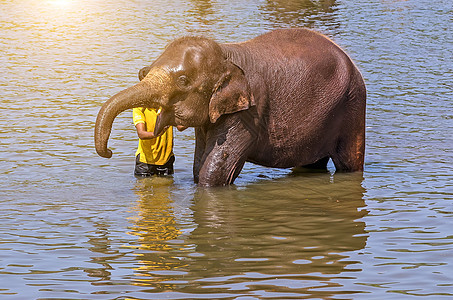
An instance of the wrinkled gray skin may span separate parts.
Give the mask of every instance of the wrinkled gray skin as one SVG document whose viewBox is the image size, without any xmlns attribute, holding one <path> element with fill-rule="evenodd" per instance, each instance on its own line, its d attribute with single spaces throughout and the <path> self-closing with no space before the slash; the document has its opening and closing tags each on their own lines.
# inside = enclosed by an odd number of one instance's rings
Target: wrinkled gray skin
<svg viewBox="0 0 453 300">
<path fill-rule="evenodd" d="M 116 94 L 103 105 L 98 114 L 95 130 L 95 144 L 97 153 L 103 157 L 112 157 L 107 145 L 113 121 L 120 112 L 135 107 L 162 107 L 155 128 L 155 134 L 160 134 L 167 125 L 181 125 L 195 128 L 196 142 L 193 172 L 195 182 L 207 187 L 232 184 L 246 161 L 270 167 L 282 168 L 303 167 L 324 170 L 330 157 L 333 161 L 337 171 L 363 171 L 365 143 L 365 121 L 366 89 L 361 74 L 348 56 L 335 44 L 323 35 L 307 29 L 288 29 L 273 31 L 243 43 L 219 44 L 211 40 L 199 37 L 180 38 L 169 44 L 161 56 L 148 67 L 142 69 L 139 74 L 141 81 L 135 85 Z"/>
</svg>

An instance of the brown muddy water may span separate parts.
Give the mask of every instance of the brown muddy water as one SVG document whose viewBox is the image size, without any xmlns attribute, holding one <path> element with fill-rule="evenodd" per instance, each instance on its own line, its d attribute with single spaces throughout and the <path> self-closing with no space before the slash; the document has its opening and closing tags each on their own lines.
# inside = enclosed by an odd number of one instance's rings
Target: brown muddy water
<svg viewBox="0 0 453 300">
<path fill-rule="evenodd" d="M 0 297 L 7 299 L 425 299 L 453 299 L 453 125 L 452 112 L 453 88 L 453 4 L 452 0 L 280 1 L 239 1 L 180 0 L 172 1 L 6 0 L 0 2 L 0 217 Z M 193 128 L 175 135 L 176 173 L 173 178 L 135 179 L 132 174 L 137 140 L 130 113 L 122 113 L 115 121 L 110 143 L 115 155 L 109 160 L 96 156 L 93 144 L 94 121 L 101 104 L 113 94 L 136 82 L 138 70 L 155 59 L 169 41 L 183 35 L 203 35 L 221 42 L 243 41 L 272 29 L 305 26 L 322 31 L 347 50 L 362 71 L 368 87 L 366 166 L 363 174 L 335 174 L 332 165 L 328 174 L 293 174 L 288 170 L 279 170 L 247 165 L 234 186 L 216 189 L 199 189 L 193 184 L 191 172 L 194 142 Z"/>
</svg>

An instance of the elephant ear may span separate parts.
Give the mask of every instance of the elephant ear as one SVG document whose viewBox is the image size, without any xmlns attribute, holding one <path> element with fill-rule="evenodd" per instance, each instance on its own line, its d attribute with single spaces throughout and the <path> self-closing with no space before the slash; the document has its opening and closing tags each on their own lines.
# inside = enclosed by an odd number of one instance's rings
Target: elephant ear
<svg viewBox="0 0 453 300">
<path fill-rule="evenodd" d="M 142 79 L 146 77 L 146 76 L 149 72 L 151 68 L 152 67 L 146 66 L 148 67 L 144 67 L 141 69 L 140 70 L 138 74 L 139 80 L 142 81 Z"/>
<path fill-rule="evenodd" d="M 236 65 L 228 61 L 227 71 L 220 79 L 215 86 L 214 91 L 209 104 L 209 115 L 211 123 L 215 123 L 220 116 L 224 114 L 228 114 L 248 109 L 255 104 L 250 88 L 249 84 L 242 69 Z"/>
</svg>

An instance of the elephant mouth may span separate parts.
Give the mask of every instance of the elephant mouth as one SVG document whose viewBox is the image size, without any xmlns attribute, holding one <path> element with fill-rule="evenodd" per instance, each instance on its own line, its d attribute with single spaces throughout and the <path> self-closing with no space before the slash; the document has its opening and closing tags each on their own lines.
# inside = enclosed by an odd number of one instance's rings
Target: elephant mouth
<svg viewBox="0 0 453 300">
<path fill-rule="evenodd" d="M 166 130 L 166 129 L 174 123 L 174 113 L 170 110 L 161 106 L 158 107 L 157 114 L 156 122 L 155 124 L 153 133 L 155 137 L 162 135 Z"/>
</svg>

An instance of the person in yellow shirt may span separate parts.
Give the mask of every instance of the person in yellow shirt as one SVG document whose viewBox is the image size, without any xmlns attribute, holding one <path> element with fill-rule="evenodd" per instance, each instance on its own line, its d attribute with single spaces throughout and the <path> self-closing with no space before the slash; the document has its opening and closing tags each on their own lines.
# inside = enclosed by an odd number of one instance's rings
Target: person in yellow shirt
<svg viewBox="0 0 453 300">
<path fill-rule="evenodd" d="M 138 148 L 135 155 L 136 159 L 134 175 L 140 177 L 148 177 L 154 175 L 163 176 L 168 175 L 172 175 L 174 172 L 173 166 L 175 159 L 173 151 L 173 128 L 171 125 L 162 135 L 155 137 L 153 133 L 157 115 L 157 110 L 153 108 L 145 108 L 139 107 L 133 109 L 133 121 L 136 128 L 139 139 Z M 182 131 L 187 128 L 178 125 L 178 130 Z"/>
</svg>

